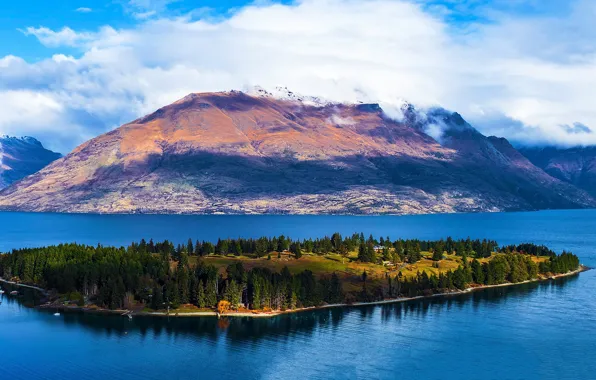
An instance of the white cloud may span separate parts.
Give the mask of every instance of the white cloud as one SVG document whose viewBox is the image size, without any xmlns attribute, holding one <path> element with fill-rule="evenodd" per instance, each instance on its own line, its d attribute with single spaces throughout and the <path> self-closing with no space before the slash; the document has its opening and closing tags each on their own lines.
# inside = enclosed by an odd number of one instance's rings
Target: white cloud
<svg viewBox="0 0 596 380">
<path fill-rule="evenodd" d="M 81 13 L 89 13 L 93 11 L 92 8 L 86 7 L 80 7 L 75 10 L 75 11 Z"/>
<path fill-rule="evenodd" d="M 45 27 L 33 28 L 35 27 L 28 27 L 22 31 L 25 35 L 30 36 L 30 35 L 34 36 L 44 45 L 49 47 L 70 46 L 79 46 L 82 42 L 91 40 L 94 35 L 90 33 L 78 33 L 68 27 L 65 27 L 58 31 L 54 31 Z"/>
<path fill-rule="evenodd" d="M 192 92 L 241 89 L 254 84 L 269 88 L 285 86 L 297 92 L 339 100 L 367 99 L 390 105 L 401 105 L 401 98 L 422 106 L 440 105 L 458 111 L 482 131 L 520 140 L 572 143 L 596 143 L 596 134 L 569 133 L 563 126 L 578 123 L 596 130 L 596 110 L 592 104 L 596 78 L 596 28 L 592 21 L 596 11 L 591 1 L 577 0 L 571 11 L 556 18 L 544 16 L 517 16 L 504 13 L 495 14 L 490 24 L 476 24 L 457 32 L 438 14 L 411 0 L 303 0 L 291 5 L 264 3 L 241 8 L 226 18 L 158 17 L 170 1 L 133 1 L 128 4 L 137 13 L 156 12 L 156 16 L 140 23 L 134 28 L 117 30 L 107 26 L 93 32 L 78 32 L 66 27 L 56 32 L 47 28 L 27 28 L 25 33 L 35 36 L 46 46 L 80 48 L 80 56 L 58 55 L 32 64 L 14 56 L 0 59 L 0 92 L 23 91 L 48 97 L 63 108 L 51 114 L 58 120 L 49 127 L 41 116 L 37 123 L 29 119 L 21 121 L 10 108 L 2 111 L 10 114 L 12 128 L 21 128 L 23 135 L 42 128 L 72 132 L 72 142 L 59 148 L 64 150 L 85 139 L 142 115 Z"/>
<path fill-rule="evenodd" d="M 330 121 L 334 124 L 338 126 L 350 126 L 356 124 L 356 121 L 349 117 L 345 118 L 334 114 L 330 119 Z"/>
<path fill-rule="evenodd" d="M 20 91 L 11 91 L 0 91 L 0 129 L 3 134 L 15 136 L 31 135 L 43 138 L 49 138 L 51 134 L 52 141 L 58 145 L 69 140 L 69 135 L 74 132 L 81 133 L 77 127 L 65 128 L 60 123 L 62 122 L 65 110 L 63 105 L 50 94 L 26 90 Z"/>
</svg>

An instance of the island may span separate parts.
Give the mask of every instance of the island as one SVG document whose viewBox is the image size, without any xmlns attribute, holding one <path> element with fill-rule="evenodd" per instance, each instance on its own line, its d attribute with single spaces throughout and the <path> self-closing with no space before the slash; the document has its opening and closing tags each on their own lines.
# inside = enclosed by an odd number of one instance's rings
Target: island
<svg viewBox="0 0 596 380">
<path fill-rule="evenodd" d="M 454 294 L 489 287 L 510 285 L 574 274 L 586 269 L 575 255 L 569 252 L 556 253 L 547 247 L 530 243 L 500 246 L 496 241 L 448 238 L 435 241 L 365 237 L 363 233 L 347 236 L 335 233 L 321 238 L 296 240 L 285 236 L 253 238 L 220 239 L 216 242 L 188 240 L 185 244 L 141 240 L 126 247 L 91 246 L 72 243 L 36 248 L 17 249 L 0 255 L 0 276 L 2 281 L 42 289 L 46 299 L 40 307 L 135 315 L 201 316 L 269 316 L 316 308 L 394 302 L 439 295 Z"/>
</svg>

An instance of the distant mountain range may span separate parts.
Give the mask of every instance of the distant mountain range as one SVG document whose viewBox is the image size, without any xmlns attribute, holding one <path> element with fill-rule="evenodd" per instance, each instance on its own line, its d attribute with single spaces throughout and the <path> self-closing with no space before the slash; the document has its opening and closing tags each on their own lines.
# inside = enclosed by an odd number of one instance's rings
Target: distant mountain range
<svg viewBox="0 0 596 380">
<path fill-rule="evenodd" d="M 30 137 L 16 137 L 2 136 L 0 139 L 0 189 L 4 188 L 21 179 L 40 170 L 53 161 L 61 157 L 59 153 L 53 152 L 44 148 L 42 144 L 34 138 Z"/>
<path fill-rule="evenodd" d="M 408 103 L 402 106 L 403 120 L 389 118 L 378 104 L 348 104 L 327 102 L 313 97 L 304 97 L 285 90 L 282 95 L 258 90 L 249 94 L 235 91 L 229 92 L 192 94 L 153 113 L 86 142 L 69 154 L 0 193 L 0 210 L 123 213 L 188 213 L 403 214 L 524 210 L 596 207 L 595 193 L 564 177 L 549 174 L 548 169 L 535 165 L 504 139 L 482 135 L 458 114 L 438 108 L 421 112 Z"/>
<path fill-rule="evenodd" d="M 588 146 L 586 147 L 558 148 L 559 147 L 528 147 L 520 148 L 520 152 L 526 156 L 533 164 L 542 169 L 550 175 L 560 180 L 574 185 L 585 190 L 596 198 L 596 146 Z"/>
</svg>

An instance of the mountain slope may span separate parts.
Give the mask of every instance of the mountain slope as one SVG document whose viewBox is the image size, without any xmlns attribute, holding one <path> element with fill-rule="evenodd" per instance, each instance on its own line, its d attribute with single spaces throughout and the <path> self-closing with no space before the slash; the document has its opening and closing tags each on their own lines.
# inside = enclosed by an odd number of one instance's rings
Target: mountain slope
<svg viewBox="0 0 596 380">
<path fill-rule="evenodd" d="M 19 138 L 15 137 L 4 136 L 0 138 L 0 189 L 4 188 L 17 181 L 27 176 L 36 172 L 46 166 L 53 161 L 61 157 L 59 153 L 53 152 L 44 148 L 42 144 L 34 138 L 30 137 L 23 137 Z"/>
<path fill-rule="evenodd" d="M 592 146 L 587 147 L 560 148 L 554 147 L 532 147 L 520 148 L 520 152 L 526 156 L 533 164 L 541 168 L 552 176 L 566 182 L 574 185 L 585 190 L 596 197 L 596 147 Z"/>
<path fill-rule="evenodd" d="M 41 171 L 0 193 L 0 208 L 32 211 L 194 213 L 415 213 L 514 210 L 524 209 L 595 206 L 594 200 L 584 192 L 549 176 L 526 160 L 504 142 L 483 137 L 459 116 L 439 109 L 426 120 L 411 123 L 407 117 L 402 123 L 389 119 L 377 104 L 337 104 L 306 102 L 299 98 L 280 99 L 265 93 L 250 95 L 239 92 L 192 94 L 155 112 L 87 142 Z M 440 144 L 424 132 L 426 124 L 440 122 L 445 129 L 444 143 Z"/>
</svg>

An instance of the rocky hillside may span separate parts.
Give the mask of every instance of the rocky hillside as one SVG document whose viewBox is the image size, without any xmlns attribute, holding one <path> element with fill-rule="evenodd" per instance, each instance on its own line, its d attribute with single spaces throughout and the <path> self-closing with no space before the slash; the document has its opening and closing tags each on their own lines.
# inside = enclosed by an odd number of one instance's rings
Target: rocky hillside
<svg viewBox="0 0 596 380">
<path fill-rule="evenodd" d="M 36 172 L 46 166 L 53 161 L 61 157 L 61 154 L 45 149 L 39 141 L 31 137 L 14 137 L 4 136 L 0 138 L 0 190 L 25 177 Z"/>
<path fill-rule="evenodd" d="M 566 182 L 574 185 L 585 190 L 596 197 L 596 147 L 592 146 L 586 147 L 561 148 L 553 147 L 545 147 L 521 148 L 520 151 L 535 165 L 541 168 L 552 176 Z"/>
<path fill-rule="evenodd" d="M 378 104 L 334 104 L 292 94 L 283 98 L 261 91 L 251 95 L 235 92 L 192 94 L 153 113 L 84 143 L 67 156 L 0 193 L 0 208 L 9 210 L 121 213 L 354 213 L 359 214 L 390 213 L 401 214 L 447 212 L 461 212 L 591 207 L 596 205 L 592 197 L 572 185 L 554 178 L 532 164 L 503 139 L 488 138 L 480 134 L 459 115 L 438 109 L 419 114 L 413 106 L 405 105 L 403 121 L 389 119 Z"/>
</svg>

